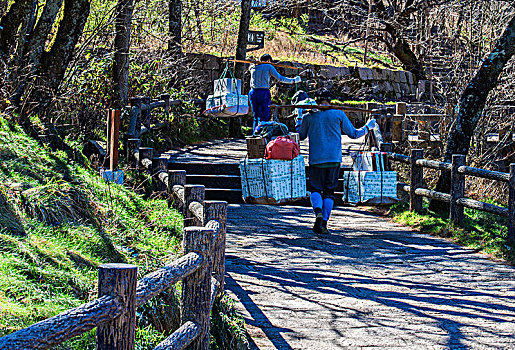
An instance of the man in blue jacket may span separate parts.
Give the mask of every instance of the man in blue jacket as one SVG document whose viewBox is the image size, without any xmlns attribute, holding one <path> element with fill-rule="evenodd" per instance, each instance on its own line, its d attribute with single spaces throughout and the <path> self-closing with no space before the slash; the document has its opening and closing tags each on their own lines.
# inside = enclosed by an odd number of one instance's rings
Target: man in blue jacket
<svg viewBox="0 0 515 350">
<path fill-rule="evenodd" d="M 297 122 L 297 130 L 301 140 L 309 138 L 309 162 L 310 166 L 309 181 L 311 192 L 310 200 L 316 217 L 313 231 L 318 234 L 328 234 L 327 224 L 334 204 L 334 192 L 337 186 L 342 155 L 341 136 L 346 135 L 353 139 L 359 138 L 367 134 L 370 130 L 374 129 L 376 124 L 375 119 L 371 119 L 365 126 L 356 130 L 343 111 L 337 110 L 313 110 L 303 116 L 300 112 Z M 316 98 L 318 105 L 330 105 L 331 95 L 327 92 L 321 92 Z M 305 101 L 299 101 L 298 104 L 310 104 Z"/>
<path fill-rule="evenodd" d="M 281 82 L 289 84 L 300 83 L 301 79 L 300 76 L 293 78 L 288 78 L 283 76 L 278 73 L 275 67 L 271 63 L 273 58 L 268 54 L 263 54 L 260 59 L 261 63 L 250 67 L 251 76 L 249 97 L 254 117 L 254 123 L 253 130 L 255 131 L 258 124 L 269 120 L 270 116 L 271 95 L 270 90 L 270 78 L 271 76 Z"/>
</svg>

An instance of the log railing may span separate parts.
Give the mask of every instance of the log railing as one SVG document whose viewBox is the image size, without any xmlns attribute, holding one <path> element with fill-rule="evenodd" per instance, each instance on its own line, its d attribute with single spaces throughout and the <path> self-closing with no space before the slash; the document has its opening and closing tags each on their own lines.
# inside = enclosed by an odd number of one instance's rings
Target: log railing
<svg viewBox="0 0 515 350">
<path fill-rule="evenodd" d="M 422 212 L 422 198 L 426 197 L 451 204 L 449 216 L 452 223 L 461 224 L 464 219 L 464 207 L 487 212 L 508 218 L 507 231 L 507 239 L 511 242 L 515 242 L 515 164 L 511 164 L 509 173 L 488 170 L 466 166 L 465 163 L 466 156 L 457 154 L 452 156 L 452 163 L 435 161 L 423 159 L 423 149 L 412 149 L 410 156 L 393 153 L 388 154 L 390 160 L 407 164 L 410 169 L 410 184 L 398 183 L 398 190 L 408 192 L 410 197 L 410 210 L 417 212 Z M 507 183 L 509 188 L 508 199 L 508 208 L 502 207 L 465 197 L 465 176 L 471 176 L 489 179 Z M 444 193 L 422 188 L 424 183 L 423 172 L 424 167 L 451 173 L 451 189 L 450 193 Z"/>
<path fill-rule="evenodd" d="M 129 112 L 129 127 L 127 135 L 127 138 L 139 138 L 143 134 L 150 131 L 151 117 L 151 111 L 160 108 L 164 108 L 166 114 L 170 112 L 171 107 L 180 105 L 186 102 L 190 102 L 197 105 L 205 104 L 205 100 L 199 99 L 186 101 L 182 100 L 170 100 L 170 95 L 164 94 L 157 99 L 152 100 L 150 97 L 135 97 L 130 99 L 128 108 Z"/>
<path fill-rule="evenodd" d="M 135 348 L 136 309 L 163 291 L 173 287 L 177 282 L 182 281 L 181 317 L 181 327 L 155 348 L 160 350 L 169 349 L 185 349 L 188 345 L 192 349 L 209 349 L 209 333 L 210 313 L 215 299 L 223 293 L 225 268 L 225 243 L 227 208 L 227 201 L 205 201 L 205 187 L 200 185 L 186 185 L 186 171 L 167 170 L 167 158 L 152 159 L 152 149 L 139 147 L 140 141 L 133 139 L 130 162 L 149 171 L 156 183 L 156 189 L 160 188 L 168 192 L 172 198 L 172 205 L 184 214 L 183 247 L 184 256 L 164 267 L 149 274 L 137 282 L 137 266 L 125 264 L 107 264 L 99 266 L 98 299 L 0 338 L 0 350 L 15 349 L 48 349 L 74 337 L 78 336 L 96 327 L 97 331 L 97 350 L 110 349 L 131 350 Z"/>
</svg>

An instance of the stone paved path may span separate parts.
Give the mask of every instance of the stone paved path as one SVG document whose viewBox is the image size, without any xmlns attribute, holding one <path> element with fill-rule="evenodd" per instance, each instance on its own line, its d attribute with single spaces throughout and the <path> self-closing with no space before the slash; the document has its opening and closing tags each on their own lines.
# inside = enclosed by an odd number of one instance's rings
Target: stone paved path
<svg viewBox="0 0 515 350">
<path fill-rule="evenodd" d="M 227 240 L 227 290 L 237 301 L 237 306 L 244 316 L 253 341 L 252 349 L 515 349 L 515 268 L 489 260 L 484 256 L 441 239 L 413 232 L 372 214 L 355 208 L 336 208 L 329 226 L 334 233 L 328 236 L 316 236 L 311 233 L 312 215 L 309 209 L 297 207 L 230 205 Z"/>
<path fill-rule="evenodd" d="M 190 145 L 178 150 L 172 150 L 163 154 L 175 162 L 189 162 L 236 163 L 245 158 L 246 152 L 246 144 L 245 140 L 235 139 L 225 139 L 221 140 L 215 140 L 196 145 Z M 359 139 L 354 140 L 342 135 L 343 165 L 348 167 L 352 166 L 352 160 L 350 157 L 350 152 L 360 150 L 364 141 L 364 137 Z M 300 143 L 301 153 L 305 158 L 307 163 L 308 155 L 308 141 L 305 140 Z"/>
</svg>

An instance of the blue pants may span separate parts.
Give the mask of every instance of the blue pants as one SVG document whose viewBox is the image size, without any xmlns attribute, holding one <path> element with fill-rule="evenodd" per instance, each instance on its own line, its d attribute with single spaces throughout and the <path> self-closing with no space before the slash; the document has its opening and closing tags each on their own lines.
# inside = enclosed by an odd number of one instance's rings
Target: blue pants
<svg viewBox="0 0 515 350">
<path fill-rule="evenodd" d="M 264 88 L 260 88 L 256 89 L 252 88 L 249 93 L 249 97 L 254 118 L 254 123 L 253 130 L 255 130 L 257 125 L 261 122 L 265 121 L 269 121 L 270 117 L 271 94 L 269 89 Z"/>
</svg>

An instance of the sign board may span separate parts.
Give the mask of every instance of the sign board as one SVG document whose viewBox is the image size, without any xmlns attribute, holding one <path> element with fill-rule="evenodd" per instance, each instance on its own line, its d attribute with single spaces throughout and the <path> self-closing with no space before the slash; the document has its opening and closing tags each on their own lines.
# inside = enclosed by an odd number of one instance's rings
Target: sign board
<svg viewBox="0 0 515 350">
<path fill-rule="evenodd" d="M 251 7 L 254 9 L 261 9 L 267 6 L 268 0 L 252 0 Z"/>
<path fill-rule="evenodd" d="M 264 48 L 264 44 L 265 32 L 263 31 L 250 31 L 249 30 L 248 35 L 247 45 L 256 45 L 256 47 L 246 49 L 248 50 L 246 51 L 252 51 Z"/>
</svg>

